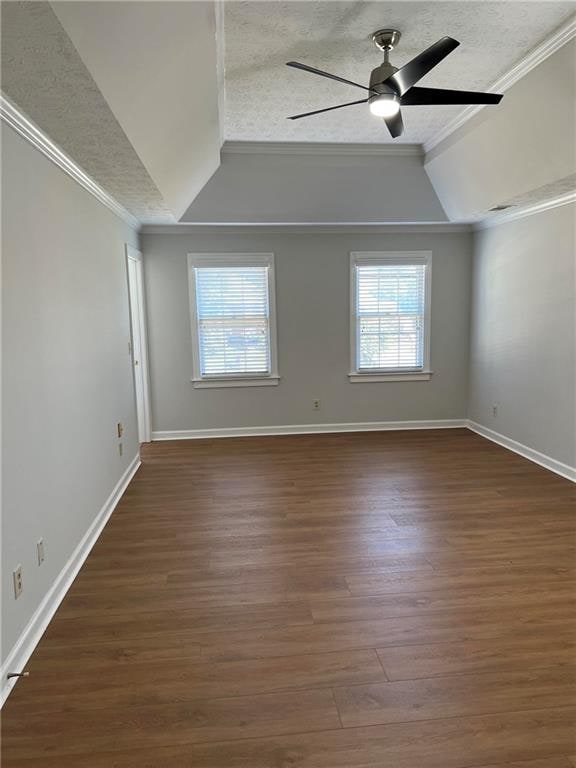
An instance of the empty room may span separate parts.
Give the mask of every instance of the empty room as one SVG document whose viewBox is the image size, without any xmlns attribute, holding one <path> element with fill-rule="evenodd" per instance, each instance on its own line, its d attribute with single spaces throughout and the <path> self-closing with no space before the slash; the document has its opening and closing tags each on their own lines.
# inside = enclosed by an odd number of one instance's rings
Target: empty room
<svg viewBox="0 0 576 768">
<path fill-rule="evenodd" d="M 576 768 L 576 2 L 555 1 L 111 0 L 1 1 L 2 462 L 1 768 Z"/>
</svg>

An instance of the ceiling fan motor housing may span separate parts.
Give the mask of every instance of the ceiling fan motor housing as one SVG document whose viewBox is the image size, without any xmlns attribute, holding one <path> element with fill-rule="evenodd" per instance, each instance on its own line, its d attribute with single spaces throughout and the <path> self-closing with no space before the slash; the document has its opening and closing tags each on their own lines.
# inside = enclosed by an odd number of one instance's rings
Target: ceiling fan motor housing
<svg viewBox="0 0 576 768">
<path fill-rule="evenodd" d="M 384 62 L 383 64 L 373 70 L 371 74 L 369 86 L 372 91 L 376 91 L 379 95 L 371 95 L 368 100 L 370 102 L 380 99 L 382 95 L 389 95 L 391 101 L 399 102 L 398 96 L 395 90 L 390 86 L 383 82 L 398 70 L 388 62 Z"/>
<path fill-rule="evenodd" d="M 399 69 L 386 62 L 372 70 L 370 78 L 369 87 L 381 93 L 389 93 L 394 94 L 395 92 L 392 87 L 384 84 L 385 81 Z"/>
</svg>

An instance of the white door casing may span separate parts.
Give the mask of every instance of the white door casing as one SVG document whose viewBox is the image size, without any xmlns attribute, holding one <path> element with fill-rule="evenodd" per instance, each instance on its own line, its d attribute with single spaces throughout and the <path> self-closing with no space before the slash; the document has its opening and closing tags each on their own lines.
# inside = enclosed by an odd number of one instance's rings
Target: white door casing
<svg viewBox="0 0 576 768">
<path fill-rule="evenodd" d="M 131 351 L 133 368 L 139 442 L 150 442 L 150 415 L 146 329 L 144 297 L 142 254 L 131 246 L 126 245 L 126 255 L 131 325 Z"/>
</svg>

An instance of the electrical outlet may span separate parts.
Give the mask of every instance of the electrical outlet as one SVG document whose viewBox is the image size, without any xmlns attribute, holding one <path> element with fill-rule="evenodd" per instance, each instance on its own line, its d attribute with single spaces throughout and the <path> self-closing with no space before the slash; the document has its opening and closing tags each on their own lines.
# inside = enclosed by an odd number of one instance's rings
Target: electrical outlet
<svg viewBox="0 0 576 768">
<path fill-rule="evenodd" d="M 118 445 L 119 456 L 122 456 L 123 454 L 123 444 L 120 442 Z"/>
<path fill-rule="evenodd" d="M 320 408 L 320 399 L 315 399 L 312 401 L 313 405 L 313 409 L 315 410 L 319 410 Z"/>
<path fill-rule="evenodd" d="M 39 567 L 44 561 L 45 559 L 44 543 L 42 538 L 38 540 L 37 545 L 37 557 Z"/>
<path fill-rule="evenodd" d="M 122 423 L 117 423 L 117 434 L 118 438 L 121 438 L 123 434 L 124 429 Z"/>
<path fill-rule="evenodd" d="M 492 413 L 493 417 L 497 417 L 498 413 L 498 408 L 497 404 L 494 404 L 492 407 Z"/>
<path fill-rule="evenodd" d="M 21 594 L 23 589 L 23 585 L 22 568 L 19 564 L 13 572 L 14 595 L 16 600 Z"/>
</svg>

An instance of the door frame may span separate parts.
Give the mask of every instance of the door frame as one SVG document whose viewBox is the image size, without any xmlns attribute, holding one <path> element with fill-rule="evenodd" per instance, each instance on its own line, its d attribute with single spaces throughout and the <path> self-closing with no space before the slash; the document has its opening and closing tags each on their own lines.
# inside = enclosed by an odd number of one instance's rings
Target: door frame
<svg viewBox="0 0 576 768">
<path fill-rule="evenodd" d="M 130 278 L 130 261 L 134 262 L 136 266 L 136 283 L 135 288 L 138 299 L 138 309 L 136 313 L 138 317 L 138 329 L 140 337 L 140 364 L 143 386 L 143 411 L 144 436 L 138 435 L 139 442 L 151 442 L 151 436 L 149 375 L 148 352 L 143 271 L 143 254 L 131 245 L 125 244 L 130 327 L 130 353 L 134 386 L 136 408 L 138 412 L 138 399 L 136 395 L 136 387 L 132 317 L 131 294 L 132 288 Z M 139 431 L 139 420 L 137 412 L 137 426 Z"/>
</svg>

